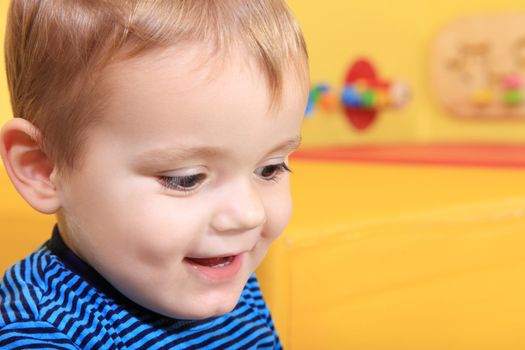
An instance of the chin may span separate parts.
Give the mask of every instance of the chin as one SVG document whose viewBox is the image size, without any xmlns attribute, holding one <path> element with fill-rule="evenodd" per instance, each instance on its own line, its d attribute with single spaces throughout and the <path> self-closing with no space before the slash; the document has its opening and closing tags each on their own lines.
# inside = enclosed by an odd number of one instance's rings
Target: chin
<svg viewBox="0 0 525 350">
<path fill-rule="evenodd" d="M 198 320 L 210 318 L 224 315 L 232 311 L 236 306 L 238 301 L 238 297 L 236 298 L 231 298 L 231 300 L 224 300 L 220 302 L 216 303 L 212 305 L 202 305 L 197 306 L 195 310 L 191 314 L 190 319 Z"/>
<path fill-rule="evenodd" d="M 221 316 L 230 312 L 237 306 L 240 294 L 230 295 L 219 298 L 214 298 L 202 300 L 202 299 L 193 300 L 191 303 L 187 303 L 183 309 L 180 305 L 165 306 L 159 305 L 154 306 L 148 305 L 142 305 L 147 308 L 162 315 L 172 318 L 184 320 L 201 320 L 214 317 Z"/>
</svg>

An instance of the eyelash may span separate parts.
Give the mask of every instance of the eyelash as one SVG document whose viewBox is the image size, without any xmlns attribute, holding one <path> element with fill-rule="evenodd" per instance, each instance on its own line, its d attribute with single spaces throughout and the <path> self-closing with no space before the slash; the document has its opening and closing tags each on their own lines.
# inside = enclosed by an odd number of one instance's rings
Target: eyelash
<svg viewBox="0 0 525 350">
<path fill-rule="evenodd" d="M 206 176 L 205 174 L 194 174 L 196 175 L 182 176 L 160 176 L 159 181 L 163 186 L 170 190 L 181 192 L 189 193 L 197 189 L 200 184 L 205 180 Z M 282 163 L 269 165 L 256 169 L 255 173 L 264 180 L 278 182 L 283 173 L 288 172 L 292 172 L 285 162 Z M 268 169 L 272 170 L 270 176 L 263 177 L 262 173 Z M 256 172 L 261 169 L 260 175 Z M 191 187 L 186 185 L 191 184 Z"/>
<path fill-rule="evenodd" d="M 183 176 L 163 176 L 159 177 L 160 184 L 168 189 L 177 191 L 182 192 L 191 192 L 196 189 L 205 178 L 207 176 L 204 174 L 195 174 L 197 175 Z M 191 183 L 196 183 L 191 186 L 186 186 Z"/>
<path fill-rule="evenodd" d="M 280 178 L 281 175 L 286 172 L 292 172 L 290 168 L 288 167 L 286 163 L 282 163 L 269 165 L 256 169 L 256 171 L 259 169 L 269 169 L 267 168 L 273 169 L 272 173 L 270 177 L 262 177 L 262 173 L 261 171 L 261 175 L 257 174 L 259 176 L 264 180 L 278 182 Z"/>
</svg>

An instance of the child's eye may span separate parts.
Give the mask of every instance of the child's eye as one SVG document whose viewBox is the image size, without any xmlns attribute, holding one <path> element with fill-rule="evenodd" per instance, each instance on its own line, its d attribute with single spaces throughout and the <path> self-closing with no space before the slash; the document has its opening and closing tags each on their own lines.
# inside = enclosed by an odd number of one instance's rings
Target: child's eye
<svg viewBox="0 0 525 350">
<path fill-rule="evenodd" d="M 277 181 L 279 176 L 280 175 L 286 171 L 291 172 L 290 168 L 283 162 L 283 163 L 264 166 L 259 168 L 255 170 L 255 174 L 267 181 L 271 181 L 272 180 Z"/>
<path fill-rule="evenodd" d="M 194 174 L 196 175 L 182 176 L 161 176 L 159 179 L 160 183 L 167 188 L 172 190 L 184 192 L 190 192 L 194 190 L 205 180 L 206 176 L 205 174 Z"/>
</svg>

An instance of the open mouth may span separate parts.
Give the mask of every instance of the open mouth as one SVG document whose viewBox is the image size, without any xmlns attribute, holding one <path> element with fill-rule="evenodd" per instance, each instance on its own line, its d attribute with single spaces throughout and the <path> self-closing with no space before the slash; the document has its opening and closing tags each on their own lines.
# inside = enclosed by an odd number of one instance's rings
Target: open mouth
<svg viewBox="0 0 525 350">
<path fill-rule="evenodd" d="M 189 266 L 192 267 L 191 271 L 196 271 L 200 276 L 204 276 L 206 279 L 214 281 L 229 281 L 235 278 L 240 271 L 243 265 L 243 258 L 244 254 L 226 256 L 202 258 L 188 257 L 184 258 L 184 262 Z"/>
<path fill-rule="evenodd" d="M 197 265 L 198 265 L 210 268 L 223 268 L 231 264 L 235 258 L 235 256 L 228 256 L 224 257 L 202 258 L 190 258 L 188 257 L 184 259 L 186 260 L 192 264 Z"/>
</svg>

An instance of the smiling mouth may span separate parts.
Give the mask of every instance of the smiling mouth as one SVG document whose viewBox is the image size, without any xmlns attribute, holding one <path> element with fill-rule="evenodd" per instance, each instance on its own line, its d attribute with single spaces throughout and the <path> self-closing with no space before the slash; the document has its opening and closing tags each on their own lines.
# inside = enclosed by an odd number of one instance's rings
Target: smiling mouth
<svg viewBox="0 0 525 350">
<path fill-rule="evenodd" d="M 225 257 L 203 258 L 191 258 L 187 257 L 184 259 L 195 265 L 199 265 L 205 267 L 218 269 L 219 268 L 223 268 L 229 265 L 234 261 L 235 257 L 236 256 L 227 256 Z"/>
<path fill-rule="evenodd" d="M 243 265 L 244 253 L 241 253 L 237 255 L 229 255 L 223 256 L 202 258 L 190 257 L 185 257 L 183 261 L 191 268 L 190 271 L 196 272 L 198 276 L 204 277 L 206 280 L 216 282 L 226 282 L 234 280 L 241 270 Z"/>
</svg>

